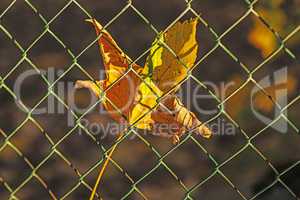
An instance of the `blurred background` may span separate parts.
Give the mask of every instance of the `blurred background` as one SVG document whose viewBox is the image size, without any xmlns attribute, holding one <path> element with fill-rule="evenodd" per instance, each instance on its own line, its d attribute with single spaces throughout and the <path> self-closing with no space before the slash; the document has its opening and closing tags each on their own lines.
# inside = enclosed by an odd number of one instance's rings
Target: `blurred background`
<svg viewBox="0 0 300 200">
<path fill-rule="evenodd" d="M 183 0 L 153 1 L 134 0 L 130 2 L 121 0 L 103 0 L 99 1 L 85 0 L 1 0 L 0 5 L 0 186 L 0 199 L 9 199 L 12 192 L 17 199 L 58 199 L 87 199 L 90 193 L 89 187 L 94 185 L 100 166 L 93 167 L 101 160 L 103 154 L 102 147 L 108 148 L 115 142 L 115 136 L 110 135 L 102 140 L 98 134 L 94 137 L 75 124 L 68 122 L 72 113 L 64 105 L 70 105 L 70 90 L 77 79 L 89 79 L 85 71 L 95 79 L 99 78 L 99 70 L 104 68 L 96 44 L 89 46 L 95 39 L 94 29 L 83 20 L 92 16 L 104 25 L 109 24 L 107 29 L 116 40 L 121 48 L 134 60 L 138 58 L 137 63 L 144 66 L 145 56 L 141 56 L 151 45 L 156 36 L 155 32 L 143 19 L 147 19 L 157 31 L 163 31 L 176 20 L 182 21 L 194 17 L 196 13 L 202 18 L 197 29 L 197 38 L 199 45 L 197 66 L 193 72 L 195 79 L 191 79 L 182 85 L 183 101 L 188 102 L 195 94 L 193 90 L 200 83 L 212 83 L 221 88 L 222 84 L 235 83 L 224 95 L 215 94 L 217 98 L 224 99 L 231 96 L 225 104 L 226 114 L 222 113 L 208 123 L 213 124 L 220 122 L 226 126 L 234 125 L 233 135 L 222 134 L 225 127 L 216 126 L 213 131 L 217 133 L 209 141 L 196 136 L 189 138 L 180 146 L 174 146 L 170 140 L 151 135 L 125 139 L 118 147 L 113 157 L 115 164 L 109 165 L 100 186 L 100 198 L 105 199 L 120 199 L 127 194 L 126 199 L 184 199 L 188 189 L 193 189 L 190 195 L 193 199 L 251 199 L 300 199 L 300 151 L 299 118 L 300 104 L 298 99 L 299 95 L 300 10 L 300 0 L 263 0 L 254 2 L 239 0 L 222 1 L 214 0 L 195 0 L 189 3 Z M 283 134 L 261 122 L 252 112 L 250 104 L 251 91 L 255 85 L 249 82 L 236 93 L 233 93 L 249 79 L 249 72 L 255 70 L 252 76 L 257 82 L 284 67 L 288 70 L 287 83 L 280 86 L 287 89 L 289 105 L 287 109 L 288 127 L 287 133 Z M 17 79 L 28 70 L 33 69 L 36 73 L 24 80 L 21 90 L 21 101 L 29 108 L 47 108 L 49 101 L 54 102 L 55 108 L 51 113 L 29 115 L 21 109 L 12 92 Z M 256 96 L 254 102 L 256 110 L 265 116 L 273 117 L 277 107 L 272 100 L 276 100 L 275 92 L 276 87 L 270 86 Z M 48 86 L 44 79 L 39 75 L 38 70 L 55 72 L 43 74 L 49 80 L 55 80 L 64 72 L 64 76 L 57 81 L 53 88 L 54 93 L 58 87 L 66 88 L 64 93 L 57 94 L 62 101 L 50 94 L 48 98 L 44 98 L 48 93 Z M 98 105 L 82 117 L 92 122 L 106 125 L 112 123 L 108 116 L 98 114 Z M 75 93 L 75 105 L 85 110 L 90 100 L 88 91 L 80 90 Z M 215 98 L 199 100 L 197 106 L 207 109 L 217 109 L 218 103 Z M 212 119 L 217 113 L 207 115 L 198 112 L 194 105 L 189 106 L 203 122 Z M 208 89 L 201 87 L 196 93 L 202 95 L 208 95 L 212 88 L 207 84 Z M 128 193 L 136 180 L 138 191 Z M 59 108 L 65 108 L 64 112 L 58 112 Z M 161 163 L 159 155 L 165 155 Z M 186 11 L 188 4 L 193 9 Z M 282 118 L 275 123 L 287 120 Z M 253 136 L 250 145 L 248 139 Z"/>
</svg>

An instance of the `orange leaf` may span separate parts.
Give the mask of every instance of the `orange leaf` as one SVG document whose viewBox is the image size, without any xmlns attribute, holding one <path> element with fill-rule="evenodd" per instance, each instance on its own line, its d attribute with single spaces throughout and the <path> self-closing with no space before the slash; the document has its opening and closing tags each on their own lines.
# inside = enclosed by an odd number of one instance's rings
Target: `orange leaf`
<svg viewBox="0 0 300 200">
<path fill-rule="evenodd" d="M 106 74 L 106 79 L 98 82 L 84 81 L 76 81 L 76 88 L 90 88 L 97 96 L 103 91 L 105 91 L 105 97 L 104 106 L 114 120 L 120 123 L 127 123 L 141 129 L 147 129 L 155 132 L 155 127 L 162 124 L 167 125 L 174 125 L 175 129 L 173 131 L 170 127 L 163 131 L 156 131 L 158 135 L 172 138 L 174 142 L 178 142 L 180 137 L 188 130 L 192 130 L 206 138 L 211 137 L 211 131 L 203 124 L 198 120 L 194 113 L 185 108 L 179 99 L 173 95 L 169 95 L 159 104 L 159 99 L 173 87 L 178 85 L 187 75 L 188 70 L 193 66 L 195 61 L 198 47 L 195 37 L 197 20 L 193 19 L 182 23 L 178 22 L 163 35 L 164 42 L 173 50 L 177 57 L 164 47 L 155 45 L 161 38 L 156 39 L 153 46 L 144 68 L 134 64 L 130 68 L 131 60 L 121 49 L 109 33 L 94 19 L 86 21 L 92 22 L 95 27 L 101 54 L 103 58 Z M 179 57 L 181 62 L 177 61 Z"/>
</svg>

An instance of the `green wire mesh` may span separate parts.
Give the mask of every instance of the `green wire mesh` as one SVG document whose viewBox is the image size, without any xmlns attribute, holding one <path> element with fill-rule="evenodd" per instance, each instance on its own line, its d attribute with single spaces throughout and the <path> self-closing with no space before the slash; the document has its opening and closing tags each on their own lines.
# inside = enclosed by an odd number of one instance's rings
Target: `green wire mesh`
<svg viewBox="0 0 300 200">
<path fill-rule="evenodd" d="M 71 70 L 75 69 L 79 70 L 92 81 L 95 81 L 92 75 L 78 61 L 92 46 L 96 44 L 97 38 L 91 43 L 86 46 L 78 53 L 69 48 L 66 44 L 51 27 L 53 22 L 71 6 L 75 6 L 88 18 L 95 17 L 85 7 L 84 3 L 74 0 L 67 1 L 63 7 L 49 20 L 40 13 L 35 4 L 34 1 L 24 0 L 24 5 L 30 9 L 43 25 L 42 31 L 27 48 L 23 47 L 5 25 L 1 22 L 6 13 L 13 9 L 19 1 L 13 0 L 0 15 L 0 30 L 6 37 L 18 50 L 21 56 L 14 67 L 13 65 L 7 74 L 0 78 L 0 90 L 5 90 L 26 112 L 26 118 L 10 134 L 0 129 L 1 134 L 4 139 L 1 143 L 0 152 L 4 152 L 5 148 L 10 147 L 26 164 L 30 168 L 31 172 L 22 182 L 15 186 L 11 186 L 5 179 L 0 177 L 0 181 L 3 187 L 9 194 L 9 199 L 23 199 L 18 196 L 18 192 L 24 188 L 28 183 L 34 179 L 47 191 L 47 198 L 54 199 L 68 199 L 78 188 L 83 187 L 90 191 L 92 190 L 93 182 L 88 182 L 87 177 L 91 175 L 96 176 L 95 171 L 98 171 L 107 156 L 107 153 L 115 143 L 121 144 L 134 134 L 144 147 L 150 150 L 157 160 L 154 166 L 137 179 L 132 178 L 128 172 L 112 157 L 111 165 L 123 175 L 128 182 L 128 190 L 120 199 L 129 199 L 133 193 L 138 193 L 141 199 L 148 199 L 147 196 L 140 187 L 140 183 L 153 174 L 158 168 L 163 167 L 180 187 L 185 192 L 184 199 L 200 199 L 195 197 L 193 193 L 200 188 L 205 186 L 210 180 L 217 176 L 222 178 L 225 182 L 241 199 L 250 200 L 256 199 L 262 194 L 275 185 L 280 184 L 296 199 L 300 199 L 296 194 L 284 181 L 282 177 L 300 164 L 300 160 L 282 171 L 277 169 L 263 152 L 258 149 L 252 141 L 279 120 L 284 120 L 297 132 L 299 132 L 296 125 L 283 113 L 299 101 L 300 95 L 291 100 L 285 107 L 281 107 L 276 101 L 270 97 L 271 101 L 281 110 L 281 114 L 269 124 L 259 131 L 250 136 L 230 115 L 224 108 L 224 104 L 233 96 L 241 91 L 246 85 L 250 83 L 262 89 L 267 97 L 269 93 L 253 78 L 255 73 L 261 68 L 270 60 L 282 51 L 286 52 L 289 57 L 297 62 L 299 61 L 295 54 L 288 48 L 286 44 L 288 40 L 300 31 L 299 25 L 283 38 L 256 11 L 254 7 L 259 1 L 255 1 L 244 0 L 243 4 L 248 8 L 245 13 L 238 18 L 234 23 L 221 34 L 218 34 L 214 29 L 193 7 L 193 0 L 185 0 L 186 8 L 163 32 L 173 25 L 188 13 L 199 19 L 202 26 L 204 25 L 214 37 L 214 46 L 196 62 L 193 68 L 194 70 L 207 59 L 207 57 L 218 49 L 222 50 L 247 74 L 247 78 L 241 86 L 223 100 L 216 96 L 213 91 L 194 75 L 191 72 L 188 77 L 179 84 L 183 84 L 189 79 L 191 79 L 201 86 L 217 102 L 219 111 L 215 116 L 205 122 L 208 123 L 223 115 L 241 132 L 246 141 L 245 145 L 224 161 L 218 162 L 215 158 L 195 136 L 189 133 L 177 144 L 163 154 L 144 136 L 137 133 L 135 129 L 129 128 L 122 138 L 106 148 L 80 121 L 92 110 L 99 105 L 105 96 L 100 99 L 84 113 L 79 115 L 53 90 L 54 86 L 68 74 Z M 256 16 L 272 32 L 281 45 L 270 55 L 255 67 L 251 69 L 244 63 L 224 44 L 223 40 L 230 32 L 241 24 L 250 15 Z M 245 195 L 239 188 L 226 174 L 223 170 L 224 166 L 238 157 L 247 149 L 251 149 L 263 160 L 275 174 L 276 179 L 250 198 Z M 213 164 L 212 169 L 212 173 L 195 184 L 188 185 L 177 175 L 178 171 L 172 169 L 164 159 L 187 142 L 191 142 L 197 146 L 208 158 Z M 28 53 L 41 39 L 45 34 L 49 34 L 67 53 L 70 57 L 72 61 L 68 67 L 54 82 L 50 82 L 37 66 L 31 59 Z M 26 63 L 39 74 L 48 89 L 46 94 L 30 109 L 20 101 L 16 95 L 6 82 L 14 71 L 18 69 L 22 63 Z M 76 121 L 73 127 L 66 133 L 62 134 L 58 140 L 54 140 L 39 121 L 35 119 L 33 112 L 51 95 L 69 111 Z M 103 156 L 87 170 L 83 172 L 77 169 L 76 165 L 69 160 L 63 151 L 58 148 L 60 144 L 65 142 L 67 138 L 74 134 L 76 129 L 81 129 L 96 144 L 98 150 Z M 51 146 L 50 150 L 43 158 L 40 162 L 33 164 L 12 141 L 12 139 L 24 125 L 29 122 L 33 123 L 39 130 L 43 137 Z M 75 172 L 77 182 L 63 194 L 58 196 L 39 173 L 39 169 L 48 164 L 48 161 L 55 156 L 61 158 L 65 164 Z M 161 33 L 142 12 L 134 5 L 134 1 L 127 1 L 123 8 L 104 26 L 108 28 L 118 20 L 126 11 L 130 10 L 156 35 Z M 135 63 L 146 55 L 150 48 L 135 59 L 132 63 Z M 96 198 L 102 199 L 101 190 L 96 194 Z"/>
</svg>

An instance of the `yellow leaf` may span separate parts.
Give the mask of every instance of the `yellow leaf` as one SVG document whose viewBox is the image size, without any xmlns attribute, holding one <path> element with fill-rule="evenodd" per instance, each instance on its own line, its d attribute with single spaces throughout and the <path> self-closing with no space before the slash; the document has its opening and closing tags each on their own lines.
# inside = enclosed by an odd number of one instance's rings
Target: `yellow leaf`
<svg viewBox="0 0 300 200">
<path fill-rule="evenodd" d="M 151 129 L 151 125 L 153 121 L 151 117 L 151 111 L 154 110 L 158 103 L 157 101 L 159 97 L 163 94 L 157 87 L 150 79 L 151 78 L 145 78 L 139 86 L 138 90 L 138 94 L 136 98 L 136 103 L 132 110 L 129 120 L 130 125 L 131 124 L 136 123 L 136 127 L 142 129 Z M 140 117 L 145 116 L 142 118 Z"/>
<path fill-rule="evenodd" d="M 89 88 L 99 97 L 100 91 L 105 91 L 105 97 L 104 106 L 112 118 L 119 123 L 128 123 L 140 129 L 144 129 L 153 130 L 154 125 L 163 123 L 166 125 L 174 125 L 179 128 L 173 132 L 169 130 L 165 132 L 159 132 L 161 136 L 172 137 L 175 142 L 179 140 L 179 137 L 188 130 L 195 128 L 197 133 L 206 138 L 210 137 L 211 133 L 209 129 L 199 121 L 195 115 L 182 105 L 179 99 L 169 94 L 166 98 L 171 100 L 162 101 L 160 98 L 167 92 L 187 76 L 187 72 L 193 66 L 196 59 L 198 46 L 196 39 L 196 27 L 198 20 L 193 19 L 183 22 L 178 22 L 164 34 L 156 38 L 151 49 L 144 68 L 133 63 L 132 69 L 129 67 L 130 59 L 119 47 L 110 34 L 95 20 L 87 20 L 95 26 L 96 32 L 99 37 L 98 41 L 106 72 L 106 79 L 97 82 L 87 81 L 76 81 L 76 88 Z M 163 107 L 168 107 L 174 115 L 167 112 L 158 112 Z M 177 56 L 176 58 L 164 45 L 164 43 L 168 45 Z"/>
<path fill-rule="evenodd" d="M 187 76 L 188 70 L 193 66 L 197 56 L 198 45 L 196 39 L 196 29 L 198 21 L 197 19 L 193 19 L 182 22 L 178 22 L 173 26 L 164 34 L 159 36 L 154 42 L 151 49 L 150 54 L 148 57 L 142 74 L 147 77 L 150 77 L 160 90 L 167 92 L 174 87 Z M 164 42 L 168 46 L 169 47 L 164 46 Z"/>
</svg>

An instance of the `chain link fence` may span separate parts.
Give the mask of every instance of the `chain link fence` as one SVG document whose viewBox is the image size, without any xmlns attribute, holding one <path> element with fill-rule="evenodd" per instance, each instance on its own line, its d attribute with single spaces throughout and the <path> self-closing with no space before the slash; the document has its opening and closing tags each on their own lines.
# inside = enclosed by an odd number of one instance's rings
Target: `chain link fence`
<svg viewBox="0 0 300 200">
<path fill-rule="evenodd" d="M 112 146 L 117 143 L 118 149 L 112 159 L 96 195 L 96 199 L 208 199 L 222 195 L 225 199 L 243 199 L 247 200 L 260 199 L 275 187 L 279 187 L 286 192 L 289 199 L 300 199 L 299 185 L 293 186 L 286 176 L 294 173 L 299 167 L 299 129 L 298 116 L 289 113 L 299 109 L 299 91 L 290 97 L 286 105 L 282 106 L 259 81 L 260 77 L 256 77 L 264 67 L 270 69 L 269 62 L 283 57 L 293 66 L 299 66 L 299 50 L 289 42 L 300 35 L 300 26 L 297 20 L 285 34 L 275 28 L 255 8 L 262 3 L 258 0 L 233 1 L 227 3 L 202 1 L 196 0 L 156 2 L 125 1 L 99 1 L 95 2 L 74 0 L 57 2 L 30 0 L 1 1 L 0 19 L 1 39 L 1 51 L 0 58 L 3 62 L 0 77 L 1 112 L 0 129 L 1 199 L 87 199 L 92 190 L 98 171 Z M 200 51 L 192 73 L 180 84 L 184 85 L 189 80 L 200 87 L 211 99 L 218 112 L 205 118 L 205 123 L 210 124 L 222 117 L 235 128 L 238 136 L 216 136 L 206 141 L 189 133 L 176 145 L 172 145 L 163 138 L 139 134 L 136 129 L 131 129 L 119 140 L 115 142 L 115 137 L 100 140 L 82 121 L 100 105 L 102 98 L 82 113 L 74 111 L 64 95 L 55 91 L 55 87 L 65 81 L 74 82 L 81 78 L 96 81 L 95 72 L 99 66 L 98 62 L 97 39 L 89 27 L 83 28 L 76 23 L 86 18 L 94 18 L 105 21 L 105 28 L 112 29 L 112 35 L 125 46 L 131 44 L 127 38 L 135 38 L 143 43 L 128 47 L 128 52 L 136 56 L 133 63 L 137 63 L 149 52 L 151 40 L 162 31 L 166 30 L 186 16 L 200 19 L 199 32 Z M 259 124 L 246 114 L 246 122 L 237 120 L 227 108 L 233 110 L 238 109 L 239 100 L 243 103 L 238 94 L 242 93 L 250 85 L 257 87 L 280 113 L 269 124 Z M 248 45 L 243 47 L 244 51 L 237 48 L 238 38 L 245 31 L 243 23 L 249 24 L 254 18 L 266 27 L 276 39 L 278 46 L 267 56 L 262 59 L 243 62 L 247 56 L 252 58 L 261 56 Z M 226 73 L 232 75 L 238 72 L 245 77 L 238 87 L 222 99 L 204 80 L 214 80 Z M 13 85 L 20 73 L 34 69 L 36 83 L 26 86 L 27 100 L 23 101 L 15 93 Z M 266 143 L 255 141 L 262 136 L 264 141 L 270 141 L 279 134 L 271 129 L 279 120 L 288 124 L 288 133 L 281 136 L 279 140 L 284 142 L 284 147 L 273 144 L 274 154 L 262 150 Z M 66 110 L 65 114 L 36 115 L 35 111 L 41 109 L 49 98 L 58 103 L 60 108 Z M 263 176 L 263 169 L 273 174 L 271 180 L 253 192 L 249 191 L 249 184 L 241 185 L 241 180 L 253 183 Z M 204 67 L 213 61 L 217 63 L 220 53 L 233 67 L 223 66 L 212 72 Z M 47 63 L 63 65 L 63 70 L 54 78 L 42 72 L 47 68 Z M 281 154 L 287 160 L 294 158 L 290 164 L 283 168 L 278 166 L 272 162 L 273 156 Z M 76 121 L 72 126 L 61 127 L 59 123 L 67 121 L 68 116 Z M 39 56 L 39 50 L 49 48 L 53 52 L 47 56 Z M 211 10 L 207 16 L 199 7 L 209 8 L 215 6 L 218 13 Z M 219 20 L 229 24 L 218 25 Z M 238 98 L 237 102 L 229 103 L 234 98 Z M 165 5 L 164 10 L 159 7 L 160 3 Z M 75 27 L 70 28 L 73 19 Z M 64 23 L 63 18 L 71 19 Z M 115 33 L 112 27 L 118 27 Z M 23 14 L 23 9 L 30 14 Z M 252 168 L 248 174 L 247 167 Z M 239 175 L 247 178 L 240 179 Z M 215 23 L 208 22 L 208 18 Z M 79 102 L 84 105 L 85 100 Z M 103 117 L 102 122 L 107 119 Z"/>
</svg>

